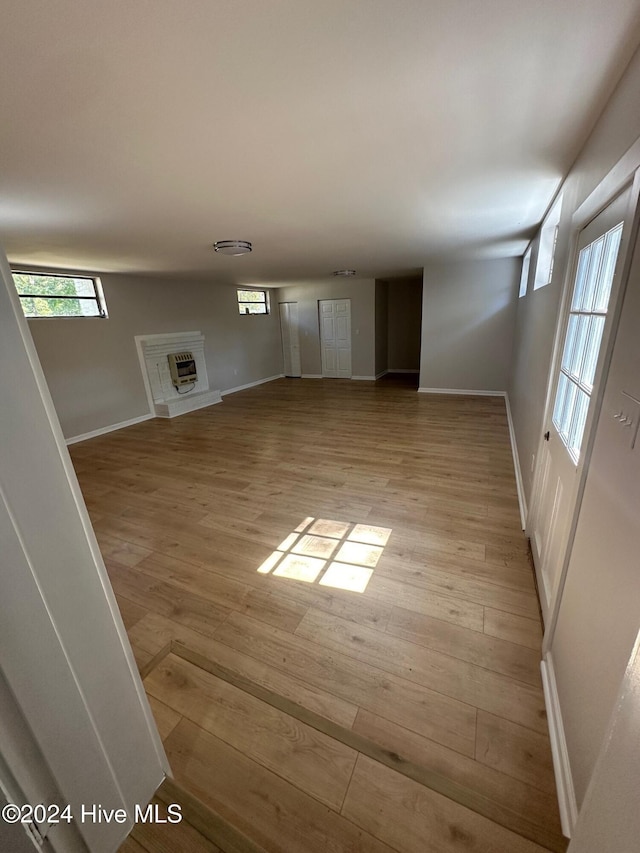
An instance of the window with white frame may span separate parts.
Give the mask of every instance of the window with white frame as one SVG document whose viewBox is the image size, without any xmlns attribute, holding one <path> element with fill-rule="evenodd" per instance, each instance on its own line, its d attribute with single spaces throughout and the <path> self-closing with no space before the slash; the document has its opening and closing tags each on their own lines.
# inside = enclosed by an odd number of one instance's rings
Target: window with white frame
<svg viewBox="0 0 640 853">
<path fill-rule="evenodd" d="M 19 271 L 11 271 L 25 316 L 29 318 L 91 317 L 106 318 L 106 306 L 98 278 L 43 272 L 34 273 Z"/>
<path fill-rule="evenodd" d="M 562 195 L 559 195 L 552 206 L 543 223 L 540 232 L 536 269 L 534 284 L 534 290 L 538 289 L 547 285 L 551 282 L 553 273 L 555 252 L 556 248 L 562 204 Z"/>
<path fill-rule="evenodd" d="M 240 314 L 269 314 L 269 304 L 267 290 L 245 289 L 237 289 L 237 295 L 238 305 Z"/>
<path fill-rule="evenodd" d="M 578 462 L 605 324 L 623 225 L 620 223 L 580 251 L 554 407 L 553 421 L 574 462 Z"/>
<path fill-rule="evenodd" d="M 523 257 L 521 275 L 519 293 L 520 298 L 525 296 L 527 292 L 530 267 L 531 253 L 531 247 L 529 247 Z"/>
</svg>

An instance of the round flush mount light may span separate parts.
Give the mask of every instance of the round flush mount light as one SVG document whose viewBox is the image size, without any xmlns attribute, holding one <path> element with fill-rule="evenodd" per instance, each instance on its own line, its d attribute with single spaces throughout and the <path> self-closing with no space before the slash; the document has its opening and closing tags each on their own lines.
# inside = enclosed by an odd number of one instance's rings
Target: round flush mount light
<svg viewBox="0 0 640 853">
<path fill-rule="evenodd" d="M 333 276 L 342 277 L 352 277 L 356 275 L 356 271 L 352 269 L 344 269 L 342 270 L 337 270 L 332 273 Z"/>
<path fill-rule="evenodd" d="M 214 243 L 213 247 L 216 252 L 227 255 L 237 256 L 249 253 L 252 251 L 252 246 L 251 242 L 242 240 L 222 240 Z"/>
</svg>

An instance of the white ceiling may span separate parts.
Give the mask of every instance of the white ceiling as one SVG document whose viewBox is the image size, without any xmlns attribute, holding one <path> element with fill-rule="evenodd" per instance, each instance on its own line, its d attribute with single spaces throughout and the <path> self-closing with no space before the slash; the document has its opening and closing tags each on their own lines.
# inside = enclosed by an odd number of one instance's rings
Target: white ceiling
<svg viewBox="0 0 640 853">
<path fill-rule="evenodd" d="M 12 262 L 102 271 L 194 274 L 247 283 L 310 279 L 347 266 L 370 278 L 419 269 L 429 257 L 458 253 L 498 256 L 521 254 L 561 178 L 567 171 L 640 39 L 640 2 L 634 0 L 192 0 L 3 0 L 0 30 L 0 238 Z M 210 244 L 217 239 L 251 239 L 255 252 L 240 259 L 215 256 Z"/>
</svg>

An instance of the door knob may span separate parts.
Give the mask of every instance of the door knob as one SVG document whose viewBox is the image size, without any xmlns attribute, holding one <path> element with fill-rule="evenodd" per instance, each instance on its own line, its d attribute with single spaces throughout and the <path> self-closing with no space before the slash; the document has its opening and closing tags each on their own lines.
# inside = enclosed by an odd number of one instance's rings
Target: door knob
<svg viewBox="0 0 640 853">
<path fill-rule="evenodd" d="M 550 432 L 548 431 L 547 430 L 544 434 L 544 440 L 548 442 L 550 439 Z"/>
</svg>

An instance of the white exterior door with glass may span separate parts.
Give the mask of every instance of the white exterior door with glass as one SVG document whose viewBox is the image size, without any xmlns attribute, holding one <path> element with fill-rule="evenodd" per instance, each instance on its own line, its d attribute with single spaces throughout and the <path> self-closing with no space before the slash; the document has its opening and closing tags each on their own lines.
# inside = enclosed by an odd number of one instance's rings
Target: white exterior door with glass
<svg viewBox="0 0 640 853">
<path fill-rule="evenodd" d="M 568 309 L 565 315 L 563 341 L 553 381 L 553 386 L 536 477 L 529 530 L 543 614 L 546 619 L 555 601 L 577 497 L 586 444 L 596 408 L 595 399 L 598 386 L 602 379 L 604 355 L 611 330 L 612 308 L 616 305 L 622 262 L 620 248 L 632 192 L 630 187 L 618 196 L 580 232 L 578 246 L 578 254 Z"/>
</svg>

